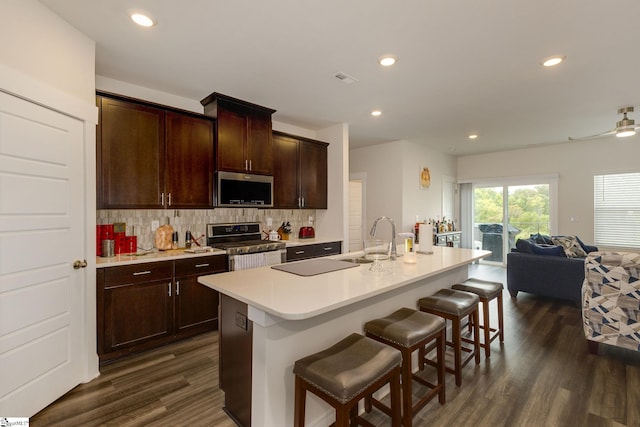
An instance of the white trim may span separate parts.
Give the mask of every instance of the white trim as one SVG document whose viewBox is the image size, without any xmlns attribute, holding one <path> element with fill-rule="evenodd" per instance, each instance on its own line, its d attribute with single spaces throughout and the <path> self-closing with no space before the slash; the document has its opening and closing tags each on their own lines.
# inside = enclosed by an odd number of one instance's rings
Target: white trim
<svg viewBox="0 0 640 427">
<path fill-rule="evenodd" d="M 464 179 L 456 181 L 460 184 L 465 183 L 471 183 L 475 185 L 490 186 L 502 186 L 507 183 L 510 185 L 522 185 L 533 184 L 548 180 L 559 180 L 559 173 L 554 174 L 529 175 L 523 176 L 501 177 L 478 178 Z"/>
</svg>

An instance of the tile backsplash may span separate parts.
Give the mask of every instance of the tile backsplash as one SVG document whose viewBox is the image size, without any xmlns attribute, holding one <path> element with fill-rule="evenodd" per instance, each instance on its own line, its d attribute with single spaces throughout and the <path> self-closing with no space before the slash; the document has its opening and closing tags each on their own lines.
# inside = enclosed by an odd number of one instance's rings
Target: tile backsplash
<svg viewBox="0 0 640 427">
<path fill-rule="evenodd" d="M 125 223 L 127 235 L 136 235 L 139 249 L 147 250 L 154 247 L 154 234 L 151 230 L 152 221 L 159 221 L 160 226 L 169 223 L 179 234 L 179 246 L 184 246 L 185 233 L 190 230 L 195 239 L 204 236 L 200 242 L 206 245 L 206 224 L 217 223 L 256 222 L 262 224 L 262 230 L 269 231 L 266 218 L 272 218 L 273 224 L 271 228 L 276 229 L 284 222 L 290 222 L 293 233 L 297 235 L 298 229 L 304 225 L 308 225 L 310 215 L 315 219 L 316 215 L 316 210 L 295 209 L 291 210 L 275 209 L 229 208 L 218 208 L 207 210 L 190 209 L 162 210 L 97 210 L 97 224 Z"/>
</svg>

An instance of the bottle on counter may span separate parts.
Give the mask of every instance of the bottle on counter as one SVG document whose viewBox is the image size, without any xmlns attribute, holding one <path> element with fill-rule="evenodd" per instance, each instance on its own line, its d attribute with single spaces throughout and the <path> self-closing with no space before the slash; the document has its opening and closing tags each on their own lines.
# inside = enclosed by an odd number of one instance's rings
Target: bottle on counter
<svg viewBox="0 0 640 427">
<path fill-rule="evenodd" d="M 190 231 L 188 229 L 185 234 L 185 247 L 186 249 L 190 249 L 192 245 L 192 235 Z"/>
<path fill-rule="evenodd" d="M 179 236 L 177 231 L 174 231 L 172 235 L 172 249 L 178 249 L 179 245 L 178 243 L 179 241 Z"/>
</svg>

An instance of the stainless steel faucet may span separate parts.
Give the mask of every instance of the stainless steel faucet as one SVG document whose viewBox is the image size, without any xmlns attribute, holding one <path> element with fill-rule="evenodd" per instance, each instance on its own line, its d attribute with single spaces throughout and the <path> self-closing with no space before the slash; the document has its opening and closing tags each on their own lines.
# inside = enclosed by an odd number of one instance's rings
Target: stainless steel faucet
<svg viewBox="0 0 640 427">
<path fill-rule="evenodd" d="M 392 246 L 391 251 L 391 259 L 394 260 L 397 258 L 396 237 L 396 229 L 394 220 L 385 216 L 383 216 L 376 219 L 373 223 L 370 233 L 371 237 L 375 237 L 376 228 L 379 221 L 384 220 L 390 222 L 392 229 L 392 235 L 391 242 Z"/>
</svg>

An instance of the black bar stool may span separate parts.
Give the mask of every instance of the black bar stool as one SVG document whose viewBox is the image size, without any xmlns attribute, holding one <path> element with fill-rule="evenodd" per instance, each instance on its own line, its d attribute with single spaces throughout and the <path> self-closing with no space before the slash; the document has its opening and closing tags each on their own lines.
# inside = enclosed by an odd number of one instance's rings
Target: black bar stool
<svg viewBox="0 0 640 427">
<path fill-rule="evenodd" d="M 365 397 L 370 395 L 386 384 L 390 385 L 392 427 L 401 427 L 400 367 L 402 356 L 398 350 L 361 335 L 354 333 L 328 348 L 299 360 L 295 362 L 293 370 L 295 379 L 294 427 L 304 427 L 305 419 L 306 391 L 311 392 L 336 409 L 336 427 L 345 427 L 358 424 L 373 427 L 373 425 L 358 415 L 358 402 Z"/>
<path fill-rule="evenodd" d="M 398 349 L 402 354 L 402 415 L 404 427 L 410 427 L 415 414 L 421 409 L 434 397 L 438 394 L 440 403 L 444 404 L 446 399 L 444 375 L 445 371 L 444 356 L 446 337 L 446 323 L 444 319 L 438 316 L 407 308 L 401 308 L 386 317 L 369 321 L 363 326 L 366 336 Z M 415 350 L 424 349 L 426 345 L 434 341 L 436 342 L 437 354 L 437 384 L 431 383 L 413 373 L 412 369 L 411 356 Z M 431 389 L 414 405 L 412 395 L 412 380 L 415 380 Z M 391 409 L 373 397 L 365 397 L 365 410 L 369 413 L 372 404 L 387 414 L 391 413 Z M 425 363 L 420 363 L 422 369 Z"/>
<path fill-rule="evenodd" d="M 484 338 L 480 345 L 485 349 L 485 357 L 490 359 L 490 343 L 499 336 L 501 344 L 504 340 L 503 296 L 503 284 L 499 282 L 487 281 L 474 278 L 470 278 L 462 283 L 453 285 L 452 289 L 473 293 L 478 296 L 483 308 L 483 323 L 479 325 L 483 332 Z M 490 323 L 489 306 L 490 301 L 497 298 L 498 324 L 498 328 L 492 328 Z"/>
<path fill-rule="evenodd" d="M 425 298 L 421 298 L 418 302 L 420 310 L 429 313 L 434 314 L 452 321 L 452 341 L 446 343 L 454 349 L 454 368 L 446 367 L 447 372 L 454 373 L 456 385 L 460 387 L 462 380 L 462 368 L 474 357 L 476 365 L 480 363 L 479 329 L 478 324 L 478 306 L 479 298 L 477 295 L 461 291 L 449 289 L 441 289 L 434 294 Z M 473 348 L 462 346 L 461 327 L 461 320 L 467 316 L 473 325 Z M 436 362 L 425 358 L 423 354 L 419 354 L 420 359 L 431 365 L 436 365 Z M 463 351 L 470 354 L 463 360 L 462 356 Z"/>
</svg>

